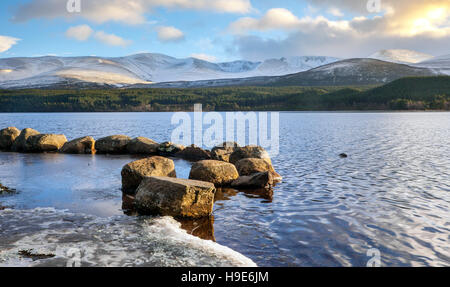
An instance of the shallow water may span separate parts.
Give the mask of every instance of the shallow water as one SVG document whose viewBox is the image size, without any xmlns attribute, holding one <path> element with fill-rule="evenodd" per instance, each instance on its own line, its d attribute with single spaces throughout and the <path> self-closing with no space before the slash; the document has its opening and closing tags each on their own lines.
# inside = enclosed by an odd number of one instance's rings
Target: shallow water
<svg viewBox="0 0 450 287">
<path fill-rule="evenodd" d="M 273 197 L 269 194 L 229 191 L 220 192 L 214 210 L 214 235 L 217 242 L 243 254 L 261 266 L 365 266 L 369 259 L 367 251 L 374 248 L 380 250 L 382 266 L 450 266 L 450 144 L 450 113 L 281 113 L 280 118 L 280 154 L 273 158 L 274 166 L 285 179 L 273 190 Z M 4 185 L 18 190 L 18 194 L 0 197 L 0 204 L 26 210 L 38 207 L 52 207 L 100 217 L 121 216 L 120 171 L 123 165 L 134 159 L 128 156 L 78 156 L 53 154 L 35 155 L 0 153 L 0 180 Z M 64 133 L 69 139 L 92 134 L 96 138 L 113 134 L 126 134 L 130 136 L 146 136 L 160 142 L 169 140 L 172 127 L 170 123 L 171 113 L 94 113 L 90 114 L 0 114 L 0 127 L 15 126 L 19 128 L 31 127 L 44 133 Z M 176 160 L 178 177 L 187 177 L 191 165 L 184 161 Z M 338 155 L 344 151 L 349 157 L 341 160 Z"/>
</svg>

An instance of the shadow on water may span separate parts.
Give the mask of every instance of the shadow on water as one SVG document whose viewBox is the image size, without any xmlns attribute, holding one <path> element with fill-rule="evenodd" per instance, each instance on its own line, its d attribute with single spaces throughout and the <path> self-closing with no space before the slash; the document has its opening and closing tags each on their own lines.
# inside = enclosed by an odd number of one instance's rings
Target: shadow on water
<svg viewBox="0 0 450 287">
<path fill-rule="evenodd" d="M 217 188 L 215 198 L 215 202 L 222 201 L 226 201 L 231 200 L 232 197 L 236 196 L 241 193 L 246 197 L 248 198 L 263 199 L 262 203 L 271 203 L 273 200 L 273 189 L 254 189 L 238 190 L 231 188 Z"/>
</svg>

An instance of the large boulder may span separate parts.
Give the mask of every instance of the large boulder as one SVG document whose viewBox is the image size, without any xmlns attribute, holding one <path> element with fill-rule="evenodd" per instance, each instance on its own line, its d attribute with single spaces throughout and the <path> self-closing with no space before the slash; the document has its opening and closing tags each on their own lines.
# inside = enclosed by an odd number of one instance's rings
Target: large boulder
<svg viewBox="0 0 450 287">
<path fill-rule="evenodd" d="M 122 189 L 124 193 L 130 194 L 134 194 L 141 182 L 145 177 L 153 176 L 157 176 L 176 177 L 176 174 L 174 162 L 172 160 L 159 156 L 152 157 L 135 161 L 128 164 L 124 166 L 121 173 L 122 179 Z"/>
<path fill-rule="evenodd" d="M 212 159 L 222 161 L 229 162 L 230 156 L 239 146 L 236 142 L 225 142 L 215 147 L 211 150 L 211 155 Z"/>
<path fill-rule="evenodd" d="M 245 147 L 236 148 L 236 149 L 230 156 L 230 163 L 236 164 L 239 160 L 246 158 L 256 158 L 263 159 L 269 163 L 270 164 L 271 164 L 271 160 L 269 155 L 265 149 L 259 146 L 247 146 Z"/>
<path fill-rule="evenodd" d="M 14 127 L 8 127 L 8 128 L 0 130 L 0 150 L 10 150 L 15 140 L 20 134 L 20 130 Z"/>
<path fill-rule="evenodd" d="M 187 147 L 183 150 L 175 154 L 176 157 L 180 157 L 187 160 L 193 161 L 197 161 L 211 159 L 211 153 L 208 151 L 194 145 L 190 145 L 192 146 Z"/>
<path fill-rule="evenodd" d="M 246 158 L 239 160 L 235 165 L 237 169 L 240 176 L 249 176 L 254 174 L 257 173 L 269 171 L 273 176 L 275 181 L 281 181 L 282 179 L 281 175 L 278 174 L 274 169 L 272 165 L 268 161 L 264 159 L 254 158 Z"/>
<path fill-rule="evenodd" d="M 52 134 L 39 134 L 28 137 L 25 146 L 26 146 L 25 151 L 28 152 L 55 152 L 62 148 L 67 141 L 67 139 L 64 135 Z"/>
<path fill-rule="evenodd" d="M 90 136 L 85 136 L 87 137 L 78 138 L 71 141 L 65 143 L 63 147 L 61 148 L 60 152 L 70 154 L 94 154 L 95 152 L 95 142 L 94 138 Z"/>
<path fill-rule="evenodd" d="M 27 141 L 29 137 L 40 134 L 39 132 L 35 130 L 30 128 L 25 128 L 27 129 L 22 130 L 19 136 L 17 137 L 12 145 L 11 150 L 17 152 L 21 152 L 26 151 L 27 147 Z"/>
<path fill-rule="evenodd" d="M 123 135 L 112 135 L 114 136 L 110 136 L 102 138 L 96 141 L 95 145 L 95 149 L 98 153 L 105 154 L 125 154 L 127 151 L 127 146 L 131 139 L 130 137 Z"/>
<path fill-rule="evenodd" d="M 239 177 L 238 173 L 235 166 L 229 163 L 220 161 L 212 160 L 204 160 L 196 163 L 192 166 L 189 177 L 191 179 L 204 181 L 213 183 L 217 186 L 226 186 L 230 184 Z"/>
<path fill-rule="evenodd" d="M 191 180 L 166 177 L 146 177 L 138 187 L 135 201 L 136 209 L 142 214 L 170 216 L 184 218 L 198 218 L 212 215 L 214 200 L 215 188 L 212 183 Z"/>
<path fill-rule="evenodd" d="M 258 173 L 254 174 L 250 176 L 242 176 L 240 177 L 231 184 L 231 186 L 237 189 L 255 189 L 262 188 L 269 189 L 273 186 L 274 182 L 273 177 L 271 172 L 267 171 L 266 172 Z"/>
<path fill-rule="evenodd" d="M 186 148 L 182 145 L 176 144 L 169 142 L 164 142 L 163 144 L 162 142 L 158 148 L 158 151 L 160 155 L 169 156 L 174 156 L 175 154 L 180 152 Z"/>
<path fill-rule="evenodd" d="M 148 155 L 157 154 L 158 152 L 159 144 L 156 142 L 148 138 L 142 137 L 138 137 L 133 139 L 129 142 L 127 146 L 127 150 L 129 154 L 137 154 Z"/>
</svg>

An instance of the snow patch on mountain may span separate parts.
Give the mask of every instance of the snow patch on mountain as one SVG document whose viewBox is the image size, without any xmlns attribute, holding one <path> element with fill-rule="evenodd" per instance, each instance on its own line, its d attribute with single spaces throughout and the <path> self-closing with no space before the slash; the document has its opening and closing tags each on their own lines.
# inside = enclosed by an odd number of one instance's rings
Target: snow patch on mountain
<svg viewBox="0 0 450 287">
<path fill-rule="evenodd" d="M 450 54 L 438 57 L 433 58 L 429 60 L 418 63 L 413 66 L 428 68 L 435 70 L 438 74 L 439 73 L 447 75 L 450 75 Z"/>
</svg>

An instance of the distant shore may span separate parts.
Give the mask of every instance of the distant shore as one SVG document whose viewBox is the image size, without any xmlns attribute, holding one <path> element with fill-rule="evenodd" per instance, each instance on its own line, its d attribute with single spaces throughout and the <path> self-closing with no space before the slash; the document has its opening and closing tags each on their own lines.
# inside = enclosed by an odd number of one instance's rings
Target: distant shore
<svg viewBox="0 0 450 287">
<path fill-rule="evenodd" d="M 326 87 L 287 86 L 277 87 L 233 87 L 211 88 L 190 88 L 180 89 L 176 88 L 114 89 L 76 89 L 54 90 L 40 89 L 18 90 L 0 90 L 0 112 L 156 112 L 167 112 L 192 111 L 194 104 L 202 104 L 204 111 L 285 111 L 308 112 L 312 111 L 331 112 L 353 112 L 418 111 L 450 111 L 450 77 L 408 77 L 377 87 L 370 86 Z"/>
</svg>

